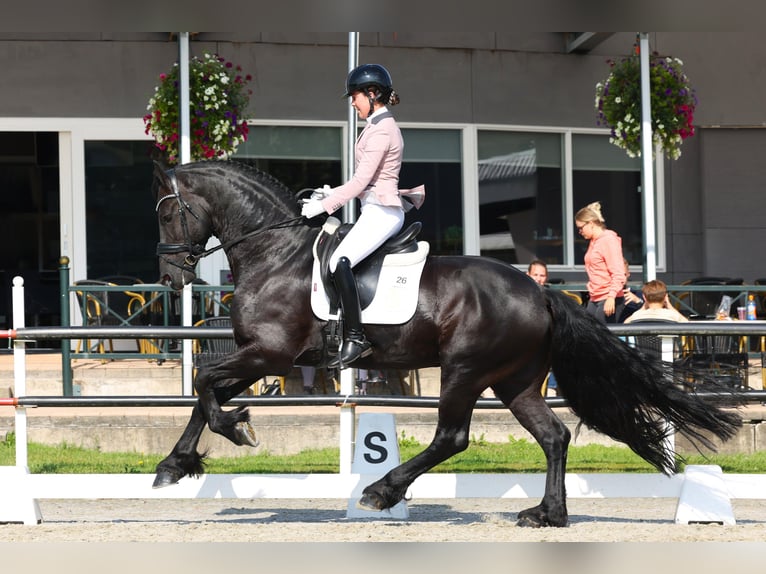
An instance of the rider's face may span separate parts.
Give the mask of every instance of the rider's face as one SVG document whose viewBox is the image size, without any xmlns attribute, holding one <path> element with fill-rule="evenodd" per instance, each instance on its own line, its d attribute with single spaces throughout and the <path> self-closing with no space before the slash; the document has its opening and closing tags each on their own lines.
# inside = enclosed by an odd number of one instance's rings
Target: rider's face
<svg viewBox="0 0 766 574">
<path fill-rule="evenodd" d="M 366 119 L 370 113 L 370 105 L 368 97 L 365 92 L 358 91 L 351 94 L 351 105 L 355 108 L 360 119 Z"/>
</svg>

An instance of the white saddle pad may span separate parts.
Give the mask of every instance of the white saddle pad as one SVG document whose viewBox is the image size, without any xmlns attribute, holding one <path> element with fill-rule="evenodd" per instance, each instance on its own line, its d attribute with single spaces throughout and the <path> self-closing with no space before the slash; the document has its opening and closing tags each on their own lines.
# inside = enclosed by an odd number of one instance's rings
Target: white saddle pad
<svg viewBox="0 0 766 574">
<path fill-rule="evenodd" d="M 417 243 L 418 247 L 417 251 L 409 253 L 388 254 L 384 260 L 374 298 L 366 308 L 362 310 L 362 324 L 401 324 L 407 322 L 414 314 L 417 305 L 420 280 L 423 268 L 430 248 L 427 242 L 422 241 Z M 329 303 L 319 271 L 319 263 L 315 257 L 312 277 L 311 304 L 314 315 L 323 320 L 338 320 L 338 314 L 330 314 Z"/>
</svg>

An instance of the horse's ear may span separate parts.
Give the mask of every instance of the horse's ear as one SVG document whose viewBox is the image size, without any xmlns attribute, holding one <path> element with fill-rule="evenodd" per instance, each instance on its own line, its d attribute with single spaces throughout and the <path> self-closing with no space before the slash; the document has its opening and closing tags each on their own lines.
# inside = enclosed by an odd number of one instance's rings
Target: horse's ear
<svg viewBox="0 0 766 574">
<path fill-rule="evenodd" d="M 153 195 L 156 200 L 160 187 L 171 188 L 171 186 L 167 176 L 166 167 L 160 162 L 153 160 L 154 166 L 152 190 Z"/>
</svg>

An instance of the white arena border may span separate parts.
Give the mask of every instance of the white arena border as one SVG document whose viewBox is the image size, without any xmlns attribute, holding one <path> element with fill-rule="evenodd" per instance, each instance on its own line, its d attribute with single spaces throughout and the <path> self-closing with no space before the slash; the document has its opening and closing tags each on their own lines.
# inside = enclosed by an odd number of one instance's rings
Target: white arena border
<svg viewBox="0 0 766 574">
<path fill-rule="evenodd" d="M 154 474 L 25 474 L 23 480 L 27 494 L 36 499 L 201 499 L 227 498 L 240 499 L 358 498 L 365 487 L 381 477 L 375 475 L 349 474 L 276 474 L 270 475 L 208 474 L 198 478 L 184 477 L 178 484 L 158 489 L 152 489 Z M 543 497 L 546 475 L 541 473 L 487 474 L 432 473 L 419 476 L 408 489 L 407 497 L 412 499 L 490 498 L 522 499 Z M 565 479 L 567 498 L 680 498 L 685 480 L 685 474 L 668 476 L 645 473 L 568 473 Z M 766 474 L 723 474 L 723 480 L 731 499 L 766 499 Z"/>
<path fill-rule="evenodd" d="M 199 478 L 184 477 L 178 484 L 159 489 L 152 489 L 154 476 L 150 474 L 29 474 L 26 464 L 26 413 L 24 407 L 16 407 L 17 459 L 15 467 L 0 467 L 0 522 L 21 522 L 38 525 L 42 520 L 37 499 L 257 499 L 305 499 L 318 498 L 359 499 L 364 487 L 378 479 L 381 474 L 344 473 L 340 474 L 204 475 Z M 641 474 L 567 474 L 564 480 L 568 498 L 677 498 L 676 523 L 735 523 L 731 505 L 731 499 L 766 499 L 766 475 L 754 474 L 724 475 L 719 466 L 709 465 L 688 465 L 683 475 Z M 545 488 L 546 474 L 446 474 L 433 472 L 419 476 L 406 492 L 406 499 L 480 498 L 542 498 Z M 25 379 L 24 342 L 14 341 L 14 370 L 20 396 L 24 396 Z M 16 277 L 13 285 L 14 329 L 24 326 L 23 279 Z M 389 440 L 396 446 L 396 435 L 393 429 Z"/>
</svg>

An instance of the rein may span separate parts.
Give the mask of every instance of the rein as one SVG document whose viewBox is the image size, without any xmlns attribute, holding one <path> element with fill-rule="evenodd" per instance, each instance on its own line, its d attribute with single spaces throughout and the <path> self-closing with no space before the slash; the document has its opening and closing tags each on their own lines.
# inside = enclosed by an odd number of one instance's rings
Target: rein
<svg viewBox="0 0 766 574">
<path fill-rule="evenodd" d="M 175 198 L 178 205 L 178 211 L 184 236 L 185 243 L 158 243 L 156 254 L 168 264 L 194 274 L 196 263 L 201 259 L 221 249 L 225 250 L 249 238 L 271 230 L 298 226 L 303 217 L 299 216 L 282 221 L 263 228 L 250 231 L 239 237 L 206 250 L 202 244 L 192 242 L 189 231 L 186 216 L 187 210 L 195 219 L 199 220 L 199 216 L 195 214 L 188 202 L 181 197 L 174 168 L 167 171 L 171 186 L 172 195 L 166 195 L 159 199 L 155 207 L 157 213 L 162 202 L 169 198 Z M 164 255 L 176 254 L 184 252 L 188 253 L 181 265 L 168 259 Z"/>
</svg>

